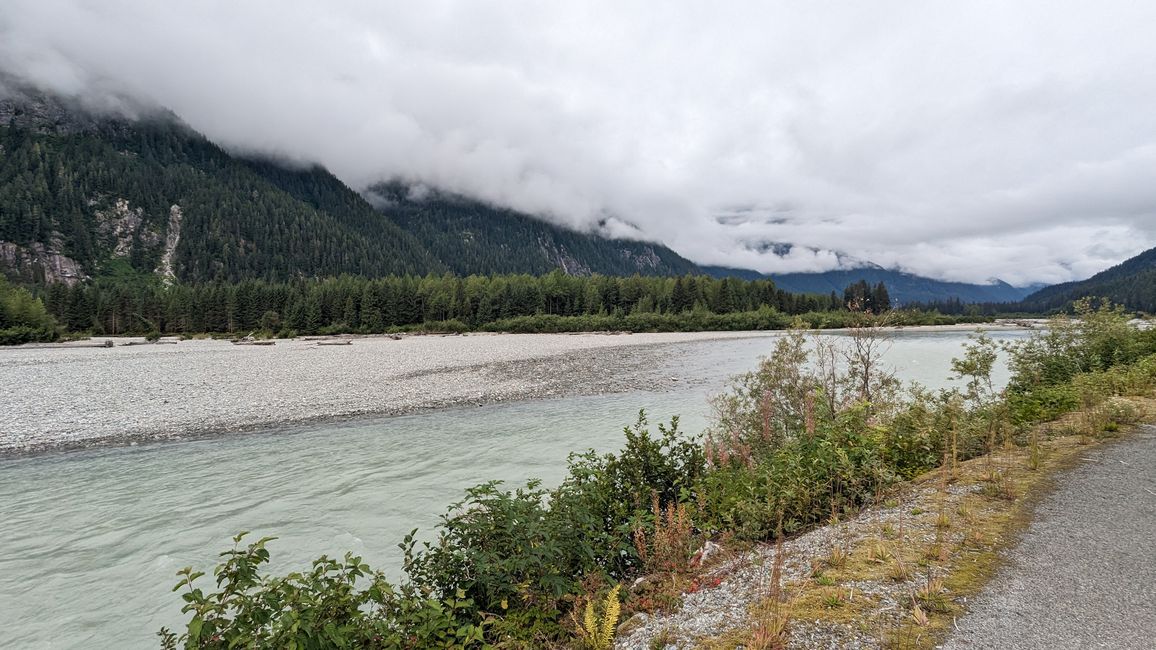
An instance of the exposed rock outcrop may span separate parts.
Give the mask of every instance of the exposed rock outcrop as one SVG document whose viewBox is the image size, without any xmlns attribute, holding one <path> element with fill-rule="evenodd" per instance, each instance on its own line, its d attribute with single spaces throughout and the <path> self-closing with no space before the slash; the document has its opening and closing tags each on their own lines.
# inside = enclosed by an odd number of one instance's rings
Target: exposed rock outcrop
<svg viewBox="0 0 1156 650">
<path fill-rule="evenodd" d="M 173 263 L 175 252 L 180 240 L 180 232 L 183 215 L 180 205 L 175 204 L 170 207 L 170 211 L 164 251 L 157 269 L 156 273 L 161 276 L 164 285 L 171 285 L 176 279 Z"/>
<path fill-rule="evenodd" d="M 77 261 L 60 253 L 62 246 L 58 238 L 54 238 L 51 245 L 47 247 L 40 243 L 34 243 L 24 246 L 11 242 L 0 240 L 0 267 L 14 270 L 20 275 L 29 280 L 73 284 L 87 278 L 80 264 Z"/>
<path fill-rule="evenodd" d="M 152 248 L 158 246 L 161 241 L 161 234 L 145 223 L 145 213 L 141 207 L 131 207 L 127 199 L 117 198 L 110 209 L 95 211 L 98 232 L 112 241 L 112 257 L 128 257 L 133 251 L 134 242 L 138 241 L 147 247 Z"/>
<path fill-rule="evenodd" d="M 621 252 L 623 258 L 633 263 L 638 270 L 642 271 L 659 268 L 663 262 L 652 247 L 648 246 L 641 251 L 636 253 L 628 249 L 622 249 Z"/>
</svg>

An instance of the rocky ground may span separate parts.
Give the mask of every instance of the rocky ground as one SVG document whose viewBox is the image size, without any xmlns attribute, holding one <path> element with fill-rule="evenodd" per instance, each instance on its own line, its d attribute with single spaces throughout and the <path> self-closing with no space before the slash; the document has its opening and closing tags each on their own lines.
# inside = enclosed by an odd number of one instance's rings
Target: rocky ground
<svg viewBox="0 0 1156 650">
<path fill-rule="evenodd" d="M 122 345 L 129 340 L 116 340 L 112 348 L 66 347 L 0 349 L 0 388 L 5 412 L 0 421 L 0 454 L 21 454 L 57 449 L 209 435 L 295 423 L 372 414 L 403 414 L 431 408 L 534 398 L 656 388 L 671 380 L 655 371 L 671 344 L 722 338 L 768 336 L 764 333 L 676 333 L 668 334 L 491 335 L 378 337 L 358 338 L 350 345 L 325 346 L 309 340 L 278 340 L 274 346 L 235 346 L 226 341 L 196 340 L 170 345 Z"/>
</svg>

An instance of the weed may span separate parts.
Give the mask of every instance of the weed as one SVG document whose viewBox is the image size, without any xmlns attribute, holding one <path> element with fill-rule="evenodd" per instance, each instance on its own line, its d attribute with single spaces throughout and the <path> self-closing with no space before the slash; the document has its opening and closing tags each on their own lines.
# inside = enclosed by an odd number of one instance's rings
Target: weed
<svg viewBox="0 0 1156 650">
<path fill-rule="evenodd" d="M 932 562 L 944 562 L 950 558 L 950 546 L 942 541 L 937 541 L 924 549 L 921 564 L 925 565 Z"/>
<path fill-rule="evenodd" d="M 673 632 L 668 628 L 663 628 L 654 635 L 648 645 L 649 650 L 663 650 L 675 644 L 676 638 Z"/>
<path fill-rule="evenodd" d="M 669 502 L 664 510 L 661 506 L 656 492 L 652 496 L 652 508 L 653 526 L 650 536 L 643 527 L 635 528 L 633 536 L 636 551 L 645 569 L 649 572 L 683 573 L 687 571 L 693 540 L 693 526 L 685 504 Z"/>
<path fill-rule="evenodd" d="M 822 606 L 828 609 L 835 609 L 843 607 L 846 603 L 848 599 L 847 594 L 837 588 L 829 588 L 824 591 L 821 598 L 821 602 Z"/>
<path fill-rule="evenodd" d="M 1015 486 L 1005 472 L 1001 471 L 995 471 L 991 477 L 984 481 L 984 485 L 981 492 L 986 496 L 1010 501 L 1014 501 L 1017 497 Z"/>
<path fill-rule="evenodd" d="M 891 550 L 881 541 L 877 540 L 867 545 L 867 557 L 868 561 L 879 563 L 884 563 L 891 559 L 892 555 Z"/>
<path fill-rule="evenodd" d="M 935 525 L 938 530 L 942 531 L 951 528 L 951 521 L 949 517 L 946 512 L 940 512 L 936 520 Z"/>
<path fill-rule="evenodd" d="M 973 529 L 968 532 L 963 541 L 964 545 L 970 548 L 977 549 L 981 549 L 987 547 L 989 544 L 987 537 L 983 531 L 978 529 Z"/>
<path fill-rule="evenodd" d="M 915 623 L 920 627 L 926 627 L 929 623 L 929 619 L 927 615 L 924 611 L 918 604 L 913 604 L 912 617 Z"/>
<path fill-rule="evenodd" d="M 836 544 L 831 547 L 825 560 L 826 566 L 836 570 L 844 568 L 847 562 L 847 553 L 843 546 Z"/>
<path fill-rule="evenodd" d="M 906 582 L 913 576 L 910 568 L 907 563 L 903 561 L 900 557 L 896 556 L 889 565 L 887 574 L 889 578 L 896 582 Z"/>
<path fill-rule="evenodd" d="M 951 600 L 946 594 L 942 578 L 932 577 L 929 573 L 926 583 L 916 591 L 913 597 L 919 607 L 928 612 L 941 613 L 951 612 L 952 608 Z"/>
<path fill-rule="evenodd" d="M 789 615 L 783 606 L 782 579 L 782 569 L 785 559 L 781 539 L 776 543 L 775 556 L 767 592 L 768 596 L 754 612 L 755 624 L 745 647 L 755 650 L 783 650 L 786 646 L 789 636 Z"/>
<path fill-rule="evenodd" d="M 593 597 L 587 601 L 582 625 L 579 631 L 579 635 L 585 646 L 590 650 L 609 650 L 612 646 L 621 606 L 618 595 L 620 586 L 614 585 L 606 595 L 602 602 L 601 617 L 596 611 Z"/>
</svg>

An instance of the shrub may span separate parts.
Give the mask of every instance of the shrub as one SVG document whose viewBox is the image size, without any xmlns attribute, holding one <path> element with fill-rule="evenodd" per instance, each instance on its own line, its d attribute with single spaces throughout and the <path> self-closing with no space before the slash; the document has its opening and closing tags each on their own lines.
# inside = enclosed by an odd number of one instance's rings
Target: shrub
<svg viewBox="0 0 1156 650">
<path fill-rule="evenodd" d="M 183 612 L 192 616 L 180 636 L 164 628 L 159 632 L 162 648 L 224 649 L 238 647 L 287 648 L 361 647 L 402 650 L 418 646 L 462 649 L 481 647 L 484 625 L 468 620 L 474 604 L 460 596 L 443 600 L 424 598 L 411 589 L 397 591 L 359 558 L 347 554 L 342 562 L 323 556 L 314 562 L 311 571 L 278 577 L 263 576 L 261 569 L 270 557 L 266 544 L 275 538 L 266 537 L 241 547 L 246 532 L 234 537 L 235 548 L 220 555 L 227 559 L 213 571 L 219 591 L 206 594 L 194 584 L 204 574 L 187 568 L 177 574 L 182 578 L 173 591 L 182 589 Z M 365 588 L 359 588 L 359 582 L 369 582 Z"/>
<path fill-rule="evenodd" d="M 33 342 L 46 342 L 58 340 L 59 334 L 55 328 L 31 327 L 21 325 L 0 329 L 0 345 L 16 345 Z"/>
<path fill-rule="evenodd" d="M 552 516 L 544 504 L 545 491 L 534 480 L 525 487 L 512 491 L 501 491 L 496 481 L 468 489 L 466 499 L 450 507 L 450 514 L 443 516 L 437 541 L 417 548 L 412 534 L 404 541 L 405 570 L 412 582 L 432 594 L 443 596 L 460 592 L 472 602 L 476 612 L 494 612 L 537 608 L 545 612 L 559 612 L 563 598 L 577 591 L 577 579 L 583 558 L 591 555 L 587 541 L 573 533 L 562 518 Z M 551 620 L 548 636 L 561 636 L 565 631 Z"/>
<path fill-rule="evenodd" d="M 597 455 L 592 451 L 571 455 L 569 475 L 552 495 L 551 509 L 572 526 L 572 534 L 586 538 L 591 545 L 592 557 L 597 568 L 616 578 L 621 578 L 640 568 L 640 561 L 633 543 L 634 532 L 640 525 L 652 532 L 655 520 L 650 505 L 655 498 L 661 511 L 671 504 L 696 501 L 699 482 L 707 467 L 701 443 L 696 439 L 683 436 L 678 427 L 678 418 L 673 418 L 669 425 L 659 425 L 657 438 L 650 433 L 645 414 L 641 411 L 635 425 L 624 429 L 626 444 L 618 454 Z"/>
</svg>

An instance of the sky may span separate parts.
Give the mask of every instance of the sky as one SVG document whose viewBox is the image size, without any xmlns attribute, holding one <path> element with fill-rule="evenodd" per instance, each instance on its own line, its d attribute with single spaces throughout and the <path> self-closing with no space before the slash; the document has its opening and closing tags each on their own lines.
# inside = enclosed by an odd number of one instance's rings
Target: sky
<svg viewBox="0 0 1156 650">
<path fill-rule="evenodd" d="M 565 226 L 663 242 L 694 261 L 777 272 L 820 271 L 865 261 L 937 278 L 970 282 L 1053 283 L 1086 277 L 1156 244 L 1156 3 L 1039 1 L 708 2 L 433 0 L 407 2 L 259 0 L 4 0 L 0 5 L 0 68 L 53 91 L 96 98 L 117 94 L 168 107 L 202 133 L 228 148 L 323 164 L 356 190 L 381 179 L 398 178 L 533 213 Z"/>
</svg>

